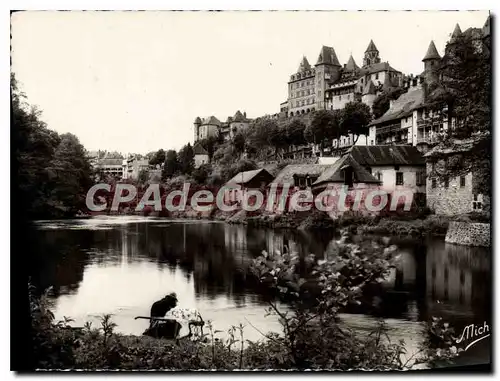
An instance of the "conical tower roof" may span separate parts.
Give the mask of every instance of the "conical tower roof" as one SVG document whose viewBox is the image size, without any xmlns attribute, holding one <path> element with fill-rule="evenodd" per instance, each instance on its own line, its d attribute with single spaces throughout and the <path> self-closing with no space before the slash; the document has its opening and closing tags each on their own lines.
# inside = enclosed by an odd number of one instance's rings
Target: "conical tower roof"
<svg viewBox="0 0 500 381">
<path fill-rule="evenodd" d="M 325 64 L 333 65 L 337 66 L 341 66 L 338 59 L 333 47 L 323 46 L 322 46 L 316 65 Z"/>
<path fill-rule="evenodd" d="M 301 72 L 312 69 L 306 57 L 304 55 L 298 69 L 298 72 Z"/>
<path fill-rule="evenodd" d="M 349 72 L 353 72 L 359 70 L 359 68 L 353 58 L 351 54 L 350 57 L 345 67 L 345 70 Z"/>
<path fill-rule="evenodd" d="M 489 15 L 482 29 L 483 32 L 483 36 L 486 37 L 490 35 L 491 21 L 491 15 Z"/>
<path fill-rule="evenodd" d="M 435 42 L 431 40 L 426 54 L 422 61 L 424 61 L 432 59 L 441 59 L 441 57 L 438 52 L 434 43 Z"/>
<path fill-rule="evenodd" d="M 370 42 L 365 52 L 378 51 L 378 50 L 375 45 L 373 41 L 374 40 L 370 40 Z"/>
<path fill-rule="evenodd" d="M 196 117 L 195 121 L 193 122 L 196 124 L 201 124 L 202 123 L 200 117 Z"/>
<path fill-rule="evenodd" d="M 462 32 L 460 27 L 458 23 L 457 23 L 455 27 L 451 37 L 450 42 L 454 42 L 456 39 L 457 38 L 462 35 Z"/>
</svg>

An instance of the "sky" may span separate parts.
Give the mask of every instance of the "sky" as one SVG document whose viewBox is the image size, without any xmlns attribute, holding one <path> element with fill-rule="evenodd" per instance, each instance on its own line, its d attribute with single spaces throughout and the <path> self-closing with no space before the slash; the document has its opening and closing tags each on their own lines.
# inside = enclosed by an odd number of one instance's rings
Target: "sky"
<svg viewBox="0 0 500 381">
<path fill-rule="evenodd" d="M 12 69 L 30 103 L 42 110 L 42 118 L 50 128 L 60 133 L 72 132 L 88 150 L 103 149 L 125 153 L 145 153 L 161 149 L 178 149 L 188 142 L 193 142 L 195 118 L 213 115 L 224 121 L 238 110 L 245 111 L 250 118 L 279 112 L 279 104 L 287 99 L 287 82 L 296 71 L 304 54 L 311 64 L 315 64 L 322 45 L 333 46 L 341 64 L 346 63 L 351 53 L 359 66 L 371 38 L 379 50 L 381 59 L 405 74 L 420 74 L 423 70 L 422 60 L 432 39 L 441 55 L 456 23 L 464 30 L 470 27 L 482 27 L 488 15 L 487 11 L 343 11 L 187 12 L 150 11 L 140 12 L 84 12 L 28 11 L 13 14 L 11 20 L 11 47 Z"/>
</svg>

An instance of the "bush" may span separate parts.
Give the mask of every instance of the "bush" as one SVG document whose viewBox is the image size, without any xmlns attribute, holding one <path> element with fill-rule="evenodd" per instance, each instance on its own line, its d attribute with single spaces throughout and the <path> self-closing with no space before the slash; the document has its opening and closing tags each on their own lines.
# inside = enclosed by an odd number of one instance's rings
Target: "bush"
<svg viewBox="0 0 500 381">
<path fill-rule="evenodd" d="M 349 304 L 362 304 L 364 287 L 371 284 L 380 284 L 394 261 L 397 248 L 372 242 L 362 245 L 339 243 L 336 257 L 330 261 L 317 261 L 314 256 L 300 257 L 294 254 L 264 253 L 253 261 L 252 270 L 262 284 L 275 291 L 279 298 L 287 301 L 290 309 L 286 313 L 280 310 L 276 301 L 269 300 L 269 313 L 277 315 L 283 329 L 282 334 L 263 334 L 264 340 L 256 342 L 244 341 L 244 325 L 230 327 L 226 340 L 217 339 L 218 332 L 208 321 L 206 333 L 187 340 L 172 341 L 147 337 L 127 336 L 114 333 L 115 326 L 108 315 L 102 316 L 100 328 L 93 328 L 88 322 L 82 330 L 69 327 L 70 319 L 55 323 L 54 317 L 47 307 L 46 293 L 38 299 L 30 287 L 30 306 L 33 319 L 34 347 L 38 369 L 155 369 L 184 370 L 211 369 L 335 369 L 346 370 L 355 368 L 376 370 L 407 369 L 420 362 L 431 362 L 453 358 L 460 351 L 452 346 L 453 331 L 447 324 L 435 318 L 429 328 L 429 343 L 420 350 L 421 356 L 416 361 L 404 360 L 405 347 L 404 342 L 392 343 L 386 340 L 388 330 L 384 322 L 380 321 L 378 327 L 366 337 L 340 325 L 339 314 Z"/>
</svg>

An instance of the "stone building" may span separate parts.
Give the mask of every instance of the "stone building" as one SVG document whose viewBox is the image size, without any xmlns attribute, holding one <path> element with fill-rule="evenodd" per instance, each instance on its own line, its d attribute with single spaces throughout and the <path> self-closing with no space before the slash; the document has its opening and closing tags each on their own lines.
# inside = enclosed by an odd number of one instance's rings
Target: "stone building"
<svg viewBox="0 0 500 381">
<path fill-rule="evenodd" d="M 215 137 L 222 136 L 224 140 L 230 140 L 238 132 L 247 129 L 252 119 L 247 118 L 246 112 L 241 112 L 238 110 L 235 115 L 227 118 L 226 122 L 222 122 L 214 116 L 210 116 L 202 119 L 198 117 L 195 119 L 194 126 L 194 142 L 211 137 Z"/>
<path fill-rule="evenodd" d="M 427 198 L 427 206 L 437 214 L 450 215 L 455 215 L 473 212 L 490 212 L 490 200 L 488 196 L 482 194 L 478 186 L 478 178 L 479 174 L 473 172 L 469 172 L 457 177 L 447 177 L 442 175 L 447 173 L 447 167 L 454 164 L 454 162 L 463 160 L 463 154 L 472 148 L 474 140 L 471 138 L 466 140 L 456 140 L 452 146 L 445 146 L 439 144 L 428 151 L 425 155 L 428 179 L 426 188 Z"/>
<path fill-rule="evenodd" d="M 379 146 L 354 146 L 347 153 L 360 165 L 381 182 L 381 188 L 388 192 L 401 191 L 410 191 L 414 194 L 424 195 L 426 191 L 426 171 L 425 160 L 423 156 L 416 147 L 408 145 L 381 145 Z"/>
<path fill-rule="evenodd" d="M 440 69 L 446 64 L 446 60 L 453 51 L 454 42 L 462 35 L 471 36 L 477 49 L 488 49 L 490 38 L 490 16 L 482 28 L 469 28 L 463 33 L 458 24 L 455 26 L 442 58 L 432 40 L 422 60 L 424 68 L 423 72 L 416 76 L 411 75 L 403 79 L 403 87 L 407 90 L 398 99 L 391 101 L 390 106 L 386 113 L 370 123 L 368 145 L 387 144 L 411 144 L 425 150 L 439 141 L 441 136 L 450 128 L 454 128 L 454 121 L 448 121 L 446 109 L 439 110 L 426 107 L 426 103 L 430 95 L 429 90 L 438 79 Z"/>
<path fill-rule="evenodd" d="M 210 163 L 209 162 L 209 155 L 205 148 L 200 144 L 199 143 L 194 145 L 193 149 L 194 157 L 194 168 L 198 168 L 202 165 Z"/>
</svg>

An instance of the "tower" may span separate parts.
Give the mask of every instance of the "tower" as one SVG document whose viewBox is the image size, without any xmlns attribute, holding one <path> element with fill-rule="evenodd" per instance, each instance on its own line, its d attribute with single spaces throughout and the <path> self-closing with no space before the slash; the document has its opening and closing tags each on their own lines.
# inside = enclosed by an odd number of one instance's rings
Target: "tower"
<svg viewBox="0 0 500 381">
<path fill-rule="evenodd" d="M 427 84 L 429 84 L 437 80 L 437 71 L 441 58 L 439 54 L 433 41 L 431 40 L 426 54 L 422 60 L 424 63 L 424 77 Z"/>
<path fill-rule="evenodd" d="M 199 127 L 200 127 L 202 123 L 200 118 L 198 117 L 197 116 L 194 122 L 194 142 L 198 141 L 199 135 Z"/>
<path fill-rule="evenodd" d="M 316 109 L 325 109 L 324 93 L 330 82 L 336 82 L 340 77 L 340 71 L 342 66 L 340 64 L 333 47 L 322 46 L 315 68 L 316 72 L 315 79 L 315 83 Z"/>
<path fill-rule="evenodd" d="M 381 61 L 380 62 L 379 52 L 374 43 L 372 39 L 370 42 L 365 52 L 363 62 L 363 67 L 369 66 L 373 64 L 380 63 Z"/>
</svg>

